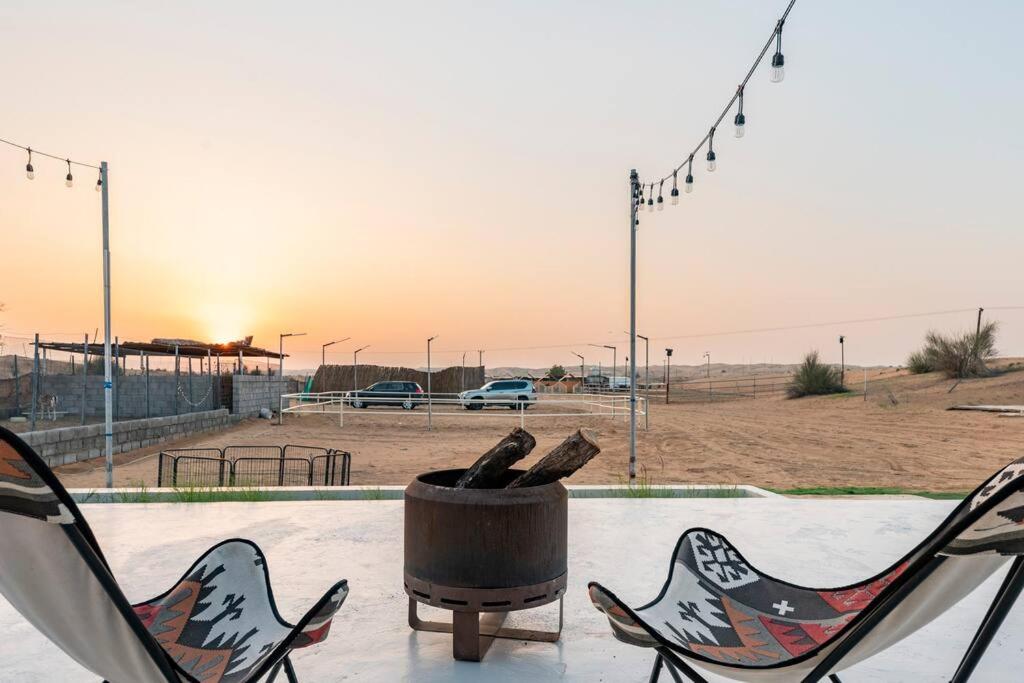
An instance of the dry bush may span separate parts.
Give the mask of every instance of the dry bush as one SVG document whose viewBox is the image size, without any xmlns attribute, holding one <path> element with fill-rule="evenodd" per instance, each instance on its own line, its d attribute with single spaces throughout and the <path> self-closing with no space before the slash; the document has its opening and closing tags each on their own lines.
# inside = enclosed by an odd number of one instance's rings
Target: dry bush
<svg viewBox="0 0 1024 683">
<path fill-rule="evenodd" d="M 982 325 L 978 333 L 964 332 L 946 335 L 932 330 L 926 335 L 924 347 L 919 351 L 913 353 L 908 360 L 908 366 L 912 372 L 942 371 L 947 377 L 960 379 L 987 376 L 992 374 L 986 363 L 998 354 L 995 347 L 998 324 L 994 321 Z"/>
<path fill-rule="evenodd" d="M 832 365 L 820 363 L 818 351 L 811 351 L 806 356 L 787 387 L 786 391 L 788 398 L 797 398 L 810 395 L 823 395 L 843 392 L 847 389 L 843 386 L 841 372 Z"/>
</svg>

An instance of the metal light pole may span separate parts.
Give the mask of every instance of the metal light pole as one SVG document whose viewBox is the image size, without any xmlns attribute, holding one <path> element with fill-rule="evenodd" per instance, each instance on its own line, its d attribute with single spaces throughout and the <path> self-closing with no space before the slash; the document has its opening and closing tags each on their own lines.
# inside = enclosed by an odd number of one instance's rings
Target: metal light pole
<svg viewBox="0 0 1024 683">
<path fill-rule="evenodd" d="M 466 352 L 463 352 L 462 357 L 462 363 L 461 370 L 462 370 L 460 386 L 462 391 L 465 391 L 466 387 L 465 386 L 465 368 L 466 370 L 465 362 Z"/>
<path fill-rule="evenodd" d="M 639 196 L 639 180 L 636 170 L 632 169 L 630 173 L 630 224 L 629 228 L 630 236 L 630 330 L 629 352 L 630 364 L 630 431 L 629 454 L 629 484 L 634 485 L 636 477 L 636 388 L 634 380 L 636 376 L 636 247 L 637 215 Z"/>
<path fill-rule="evenodd" d="M 484 350 L 478 350 L 478 366 L 483 367 L 482 357 L 483 355 Z"/>
<path fill-rule="evenodd" d="M 597 348 L 602 348 L 609 349 L 613 351 L 613 368 L 611 374 L 611 379 L 609 383 L 609 389 L 613 388 L 614 382 L 615 373 L 617 364 L 617 347 L 610 345 L 590 344 L 590 346 Z"/>
<path fill-rule="evenodd" d="M 665 403 L 668 404 L 670 400 L 670 386 L 671 366 L 670 366 L 673 349 L 669 348 L 665 348 L 666 356 L 665 388 Z"/>
<path fill-rule="evenodd" d="M 369 347 L 370 345 L 365 346 L 354 350 L 353 355 L 353 391 L 358 389 L 357 377 L 358 365 L 357 357 L 359 352 Z"/>
<path fill-rule="evenodd" d="M 701 358 L 706 358 L 707 363 L 706 366 L 706 377 L 710 380 L 710 352 L 706 351 Z"/>
<path fill-rule="evenodd" d="M 845 344 L 844 346 L 845 338 L 844 334 L 839 336 L 839 341 L 841 348 L 841 381 L 840 385 L 845 387 Z"/>
<path fill-rule="evenodd" d="M 573 351 L 571 353 L 576 356 L 580 359 L 581 366 L 580 383 L 580 393 L 584 393 L 583 392 L 585 381 L 585 359 L 583 355 Z"/>
<path fill-rule="evenodd" d="M 113 388 L 111 366 L 111 273 L 109 235 L 109 178 L 107 162 L 103 161 L 100 166 L 103 258 L 104 297 L 104 367 L 105 455 L 105 476 L 107 488 L 113 488 L 113 413 L 112 394 Z"/>
<path fill-rule="evenodd" d="M 437 334 L 427 339 L 427 390 L 428 412 L 428 431 L 432 430 L 432 404 L 431 389 L 432 385 L 431 380 L 431 344 L 433 340 L 437 338 Z"/>
<path fill-rule="evenodd" d="M 283 344 L 283 340 L 285 337 L 300 336 L 305 336 L 307 333 L 281 333 L 279 336 L 279 376 L 283 381 L 284 375 L 284 363 Z"/>
<path fill-rule="evenodd" d="M 322 345 L 322 366 L 326 365 L 325 360 L 325 351 L 327 347 L 339 343 L 350 340 L 350 337 L 346 337 L 346 338 L 334 341 L 331 341 Z"/>
</svg>

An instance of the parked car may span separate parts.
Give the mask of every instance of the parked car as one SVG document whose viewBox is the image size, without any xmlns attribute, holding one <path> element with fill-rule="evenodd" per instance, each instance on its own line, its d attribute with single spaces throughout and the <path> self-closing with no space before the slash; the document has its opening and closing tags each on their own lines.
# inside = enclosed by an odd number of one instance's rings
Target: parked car
<svg viewBox="0 0 1024 683">
<path fill-rule="evenodd" d="M 512 409 L 527 408 L 537 401 L 537 394 L 532 380 L 498 380 L 487 383 L 479 389 L 466 391 L 459 394 L 461 405 L 468 410 L 476 410 L 491 406 L 506 406 Z"/>
<path fill-rule="evenodd" d="M 415 409 L 424 399 L 422 387 L 417 382 L 399 381 L 382 381 L 360 390 L 347 392 L 345 401 L 354 408 L 366 408 L 370 406 L 399 406 L 407 410 Z"/>
</svg>

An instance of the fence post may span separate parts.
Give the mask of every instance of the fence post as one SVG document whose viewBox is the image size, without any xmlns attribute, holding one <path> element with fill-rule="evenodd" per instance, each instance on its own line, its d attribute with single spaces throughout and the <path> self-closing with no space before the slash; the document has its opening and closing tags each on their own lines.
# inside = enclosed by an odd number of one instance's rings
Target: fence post
<svg viewBox="0 0 1024 683">
<path fill-rule="evenodd" d="M 115 337 L 114 358 L 113 387 L 113 394 L 114 404 L 113 409 L 114 417 L 114 421 L 119 421 L 119 399 L 120 395 L 119 390 L 120 378 L 119 380 L 120 370 L 119 337 Z"/>
<path fill-rule="evenodd" d="M 18 357 L 16 352 L 13 357 L 14 386 L 15 388 L 15 415 L 19 417 L 21 413 L 20 406 L 20 383 L 18 367 Z"/>
<path fill-rule="evenodd" d="M 34 338 L 33 382 L 32 389 L 31 422 L 31 428 L 33 432 L 36 429 L 37 409 L 39 394 L 39 336 L 36 332 Z"/>
<path fill-rule="evenodd" d="M 213 405 L 210 405 L 214 397 L 213 390 L 212 365 L 212 357 L 211 352 L 208 348 L 207 361 L 207 374 L 206 372 L 208 388 L 205 398 L 204 397 L 203 405 L 206 410 L 211 410 Z"/>
<path fill-rule="evenodd" d="M 175 487 L 177 486 L 177 481 L 178 461 L 177 457 L 173 457 L 172 478 L 172 486 Z"/>
<path fill-rule="evenodd" d="M 278 425 L 283 424 L 284 400 L 284 393 L 279 394 L 279 406 Z"/>
<path fill-rule="evenodd" d="M 161 451 L 158 456 L 158 471 L 157 488 L 161 488 L 163 480 L 163 472 L 165 452 Z"/>
<path fill-rule="evenodd" d="M 175 379 L 174 400 L 174 414 L 179 416 L 179 402 L 178 398 L 180 390 L 180 363 L 179 346 L 175 343 L 175 348 L 174 361 L 175 365 L 174 372 Z"/>
<path fill-rule="evenodd" d="M 753 398 L 756 399 L 756 375 L 753 379 Z"/>
<path fill-rule="evenodd" d="M 283 486 L 284 482 L 284 476 L 285 464 L 284 453 L 282 449 L 279 458 L 279 468 L 278 487 Z"/>
<path fill-rule="evenodd" d="M 84 334 L 83 351 L 82 376 L 81 409 L 81 425 L 85 426 L 86 422 L 87 383 L 88 351 L 88 334 Z"/>
<path fill-rule="evenodd" d="M 192 376 L 193 376 L 192 361 L 192 357 L 188 356 L 188 397 L 187 401 L 189 413 L 194 412 L 194 398 Z"/>
<path fill-rule="evenodd" d="M 147 419 L 151 417 L 150 388 L 150 369 L 149 356 L 142 351 L 144 361 L 145 393 L 146 415 Z"/>
</svg>

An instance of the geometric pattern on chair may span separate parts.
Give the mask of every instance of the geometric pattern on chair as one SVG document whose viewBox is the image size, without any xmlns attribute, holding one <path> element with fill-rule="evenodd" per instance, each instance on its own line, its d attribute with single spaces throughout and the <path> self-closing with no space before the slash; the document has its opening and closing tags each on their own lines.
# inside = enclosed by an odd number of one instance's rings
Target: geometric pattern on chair
<svg viewBox="0 0 1024 683">
<path fill-rule="evenodd" d="M 956 681 L 970 673 L 1024 584 L 1024 461 L 1024 457 L 1007 465 L 965 498 L 933 533 L 906 556 L 872 578 L 841 588 L 805 588 L 758 572 L 722 535 L 704 528 L 689 529 L 680 538 L 673 555 L 668 579 L 655 601 L 633 609 L 600 584 L 590 583 L 589 594 L 594 606 L 606 616 L 616 638 L 628 644 L 658 649 L 659 655 L 651 680 L 656 680 L 662 664 L 700 680 L 675 654 L 701 662 L 721 674 L 753 681 L 755 674 L 769 674 L 770 680 L 786 680 L 784 671 L 806 672 L 828 666 L 831 673 L 865 656 L 882 650 L 938 616 L 1004 564 L 1002 557 L 1018 556 L 986 619 L 964 658 Z M 916 590 L 925 585 L 935 585 L 939 593 Z M 866 638 L 881 623 L 883 630 L 873 639 Z M 907 622 L 886 618 L 899 612 Z"/>
<path fill-rule="evenodd" d="M 240 539 L 226 540 L 207 551 L 168 592 L 143 603 L 130 605 L 118 586 L 92 532 L 71 497 L 42 459 L 18 436 L 0 426 L 0 593 L 33 625 L 86 669 L 114 683 L 239 683 L 274 677 L 283 668 L 290 682 L 297 679 L 288 657 L 291 650 L 322 642 L 327 636 L 334 616 L 348 595 L 347 581 L 337 582 L 295 626 L 282 619 L 274 603 L 265 557 L 253 542 Z"/>
<path fill-rule="evenodd" d="M 165 594 L 132 607 L 146 628 L 180 669 L 203 683 L 239 683 L 260 667 L 290 635 L 295 627 L 280 618 L 273 601 L 265 559 L 256 545 L 244 540 L 230 540 L 213 547 Z M 347 585 L 341 585 L 334 590 L 323 606 L 297 634 L 291 648 L 308 646 L 326 638 L 334 614 L 341 606 L 348 592 Z"/>
<path fill-rule="evenodd" d="M 636 614 L 681 648 L 717 662 L 758 666 L 778 664 L 803 654 L 831 640 L 905 570 L 905 561 L 882 575 L 859 584 L 839 589 L 817 590 L 795 586 L 762 574 L 750 565 L 723 536 L 705 529 L 693 529 L 684 535 L 675 552 L 667 595 L 680 596 L 679 600 L 661 600 L 636 610 Z M 621 609 L 608 609 L 615 602 L 598 584 L 591 584 L 590 592 L 593 603 L 608 616 L 616 635 L 633 644 L 654 647 L 658 642 Z"/>
</svg>

